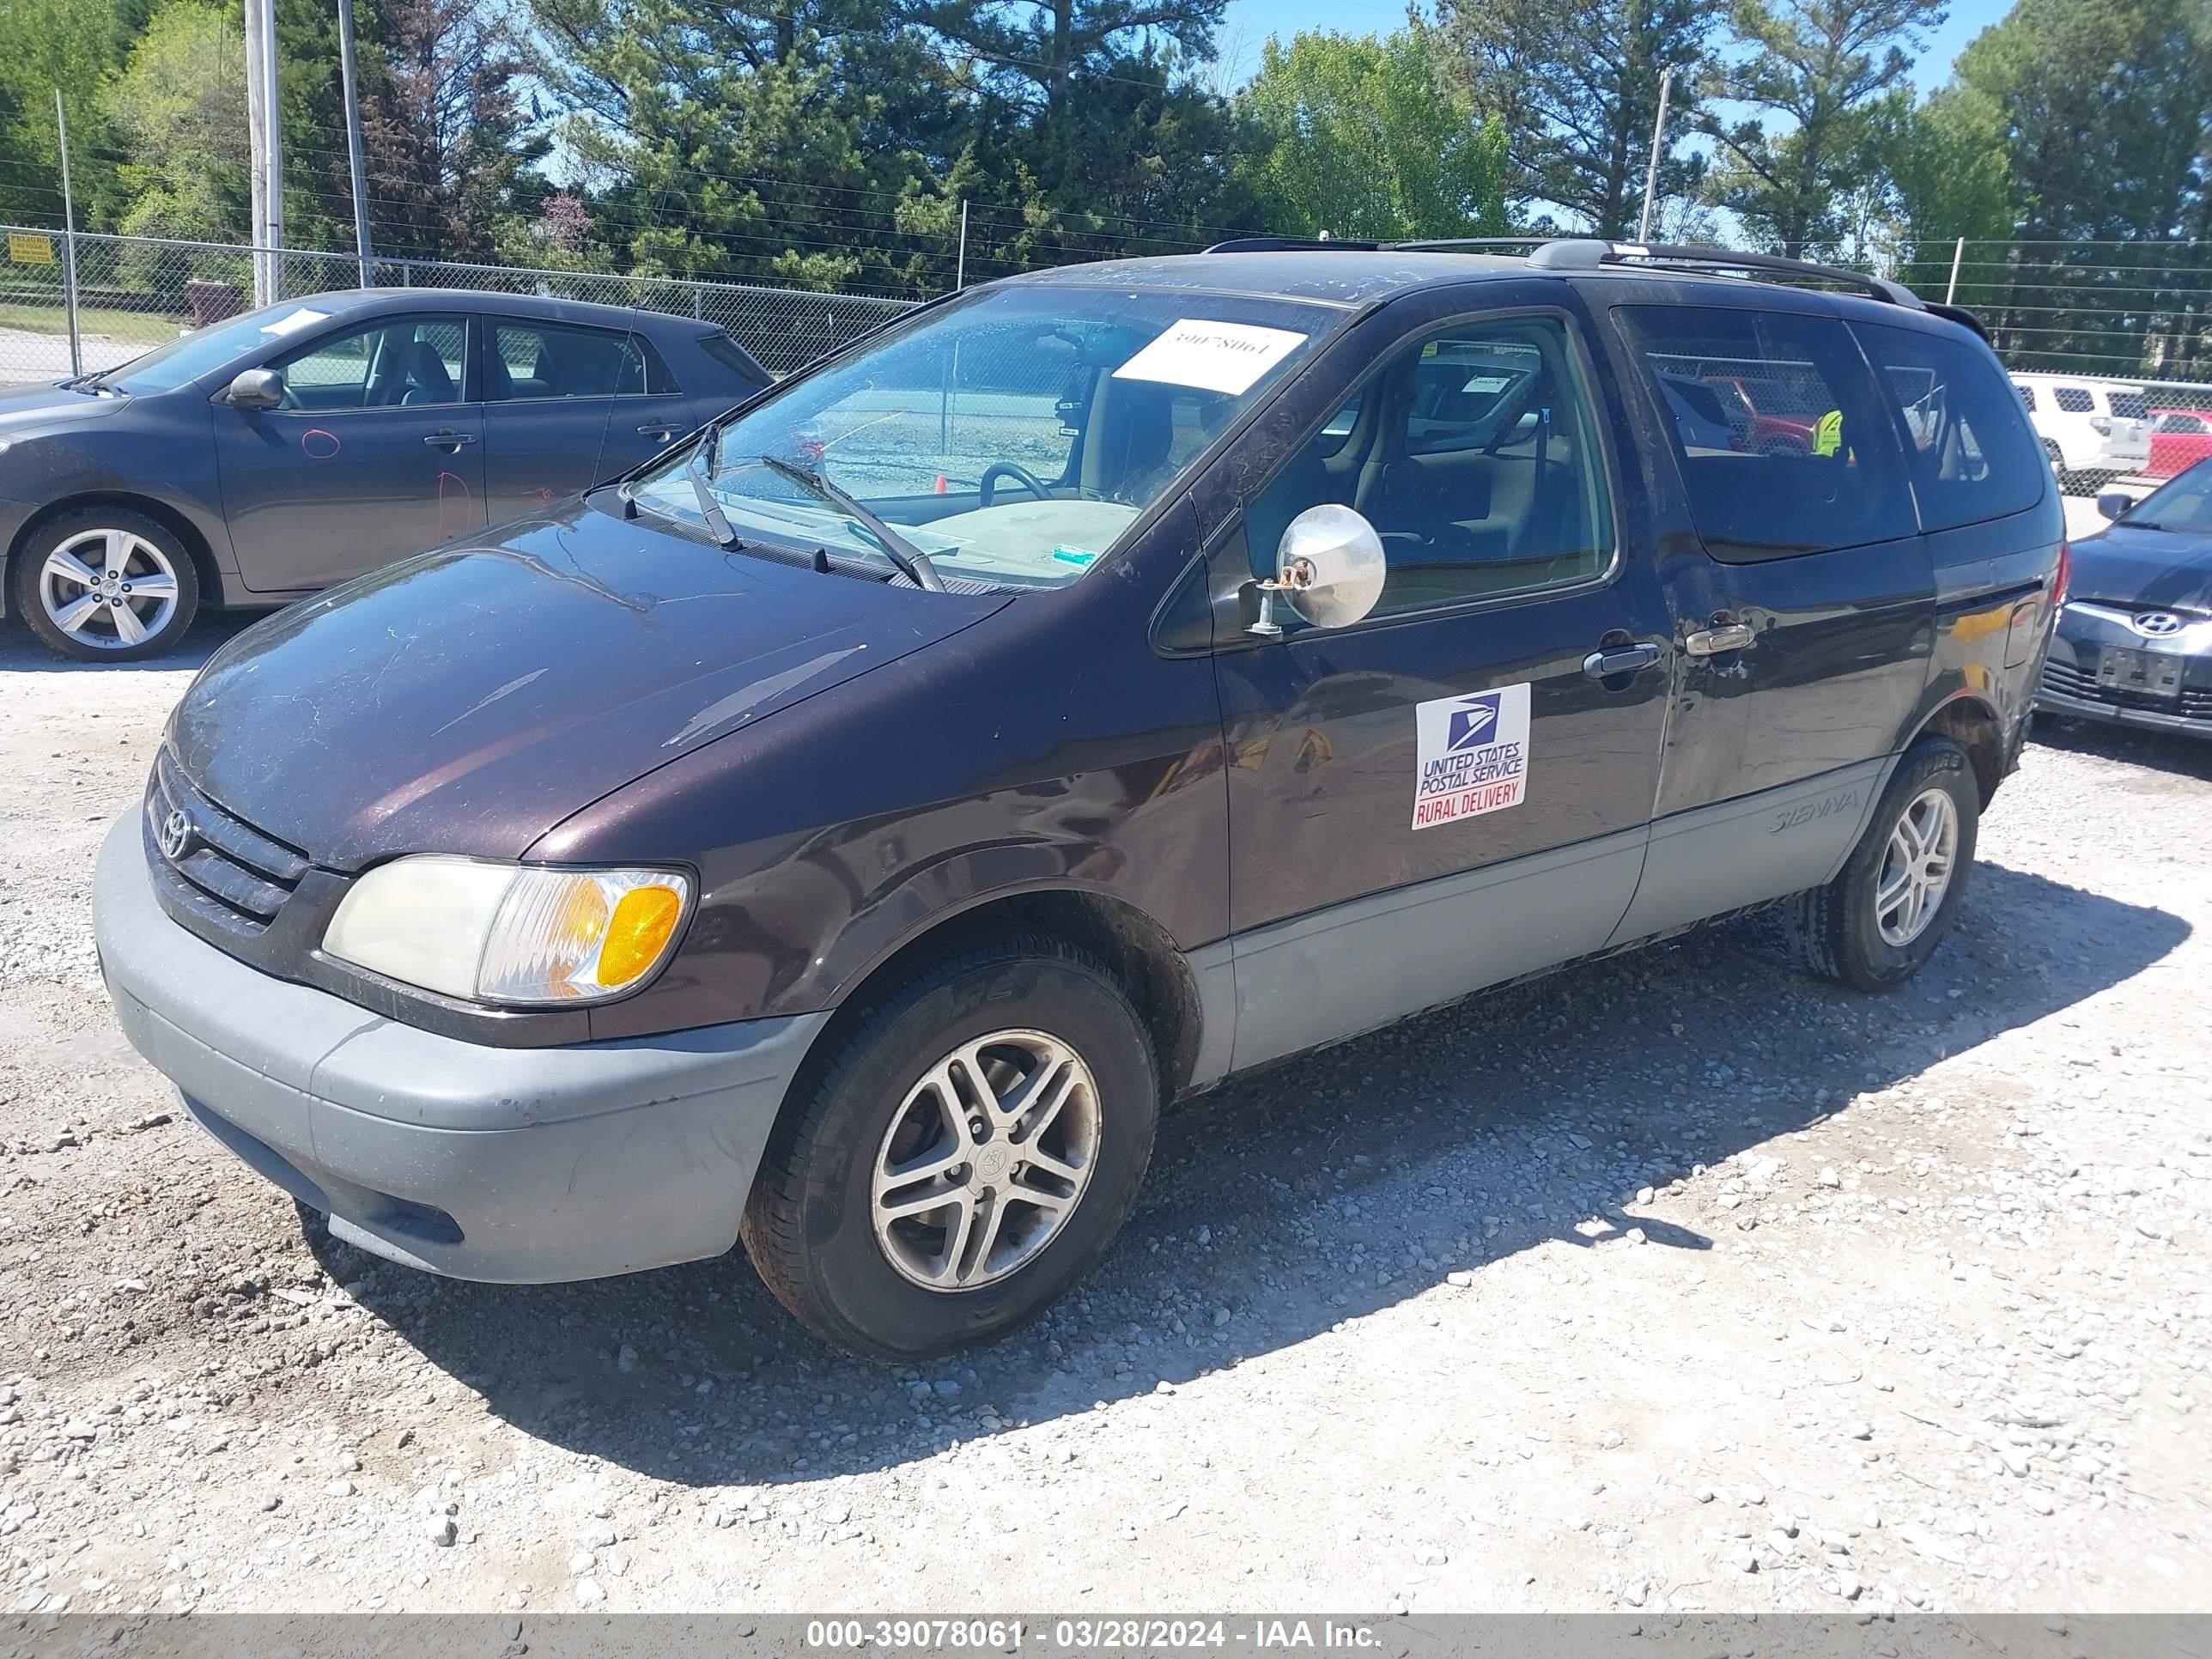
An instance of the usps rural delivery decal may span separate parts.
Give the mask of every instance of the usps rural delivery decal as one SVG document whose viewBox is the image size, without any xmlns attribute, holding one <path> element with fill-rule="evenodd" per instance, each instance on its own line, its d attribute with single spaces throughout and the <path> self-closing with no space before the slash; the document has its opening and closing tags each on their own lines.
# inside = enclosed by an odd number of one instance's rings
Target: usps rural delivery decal
<svg viewBox="0 0 2212 1659">
<path fill-rule="evenodd" d="M 1417 703 L 1418 776 L 1411 828 L 1418 830 L 1516 806 L 1524 799 L 1527 783 L 1529 685 L 1526 682 L 1480 693 Z"/>
</svg>

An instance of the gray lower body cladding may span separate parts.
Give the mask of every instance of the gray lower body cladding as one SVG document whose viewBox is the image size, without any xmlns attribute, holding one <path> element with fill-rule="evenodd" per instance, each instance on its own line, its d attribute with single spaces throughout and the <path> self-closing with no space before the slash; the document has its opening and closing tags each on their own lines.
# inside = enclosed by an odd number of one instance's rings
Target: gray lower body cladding
<svg viewBox="0 0 2212 1659">
<path fill-rule="evenodd" d="M 387 1020 L 320 990 L 279 980 L 228 957 L 175 924 L 156 902 L 134 811 L 105 838 L 95 875 L 93 910 L 102 969 L 124 1031 L 137 1050 L 174 1083 L 196 1121 L 253 1169 L 330 1218 L 332 1234 L 386 1258 L 450 1276 L 501 1282 L 555 1282 L 619 1273 L 720 1255 L 731 1247 L 768 1135 L 799 1061 L 826 1015 L 812 1014 L 566 1048 L 502 1048 L 466 1042 Z"/>
</svg>

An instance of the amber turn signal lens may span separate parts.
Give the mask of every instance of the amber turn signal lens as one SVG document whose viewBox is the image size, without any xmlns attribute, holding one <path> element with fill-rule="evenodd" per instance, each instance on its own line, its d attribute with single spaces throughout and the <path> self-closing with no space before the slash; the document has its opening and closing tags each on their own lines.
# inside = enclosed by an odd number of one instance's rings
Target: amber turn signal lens
<svg viewBox="0 0 2212 1659">
<path fill-rule="evenodd" d="M 629 983 L 649 969 L 660 957 L 683 915 L 683 896 L 666 886 L 652 885 L 633 888 L 620 897 L 609 921 L 599 957 L 597 978 L 603 987 L 616 988 Z"/>
</svg>

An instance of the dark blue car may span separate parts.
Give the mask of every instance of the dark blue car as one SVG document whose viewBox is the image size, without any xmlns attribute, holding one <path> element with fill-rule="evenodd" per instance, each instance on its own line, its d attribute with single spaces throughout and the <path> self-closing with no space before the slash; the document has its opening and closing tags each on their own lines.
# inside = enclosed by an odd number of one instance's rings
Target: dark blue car
<svg viewBox="0 0 2212 1659">
<path fill-rule="evenodd" d="M 722 329 L 692 319 L 531 296 L 424 289 L 332 293 L 284 302 L 190 333 L 120 368 L 56 384 L 0 390 L 0 542 L 7 563 L 0 606 L 20 615 L 58 653 L 95 662 L 148 656 L 174 642 L 200 607 L 276 606 L 386 562 L 534 513 L 629 467 L 758 391 L 770 378 Z"/>
<path fill-rule="evenodd" d="M 2037 706 L 2048 713 L 2212 738 L 2212 459 L 2193 465 L 2139 501 L 2125 492 L 2110 490 L 2098 497 L 2099 509 L 2114 521 L 2109 530 L 2075 545 L 2070 590 L 2041 678 Z"/>
</svg>

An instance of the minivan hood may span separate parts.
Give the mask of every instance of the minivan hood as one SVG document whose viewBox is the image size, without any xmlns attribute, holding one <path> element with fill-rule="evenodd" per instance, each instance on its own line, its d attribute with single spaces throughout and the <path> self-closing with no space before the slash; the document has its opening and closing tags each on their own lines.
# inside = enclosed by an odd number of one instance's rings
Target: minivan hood
<svg viewBox="0 0 2212 1659">
<path fill-rule="evenodd" d="M 2075 544 L 2069 592 L 2077 598 L 2145 608 L 2170 608 L 2212 612 L 2212 537 L 2188 532 L 2156 531 L 2116 524 L 2109 531 Z"/>
<path fill-rule="evenodd" d="M 408 558 L 281 612 L 244 631 L 212 658 L 175 710 L 168 733 L 173 753 L 189 776 L 219 805 L 328 867 L 349 870 L 398 853 L 434 851 L 512 859 L 577 810 L 678 756 L 976 623 L 1010 602 L 1006 595 L 931 594 L 731 552 L 577 501 L 505 529 L 502 540 Z"/>
</svg>

